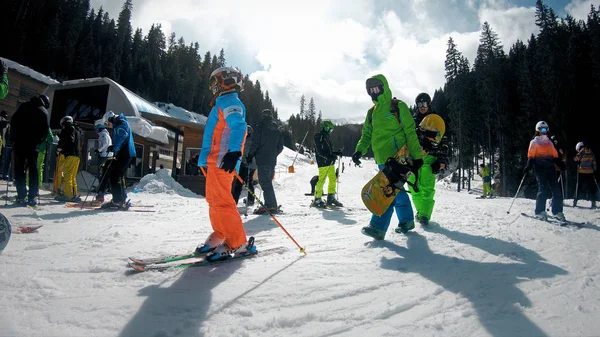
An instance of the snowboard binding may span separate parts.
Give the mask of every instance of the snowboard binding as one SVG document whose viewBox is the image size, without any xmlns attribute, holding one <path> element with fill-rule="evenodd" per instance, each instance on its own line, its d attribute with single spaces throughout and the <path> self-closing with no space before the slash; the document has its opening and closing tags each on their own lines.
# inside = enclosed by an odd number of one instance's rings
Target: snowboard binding
<svg viewBox="0 0 600 337">
<path fill-rule="evenodd" d="M 416 191 L 418 191 L 417 182 L 417 178 L 414 184 L 408 181 L 409 177 L 413 174 L 415 174 L 415 179 L 418 173 L 412 171 L 410 166 L 405 164 L 401 163 L 394 158 L 390 156 L 386 161 L 383 168 L 382 167 L 382 172 L 388 180 L 389 184 L 384 187 L 384 195 L 389 198 L 395 194 L 396 190 L 400 190 L 405 183 L 407 183 Z"/>
</svg>

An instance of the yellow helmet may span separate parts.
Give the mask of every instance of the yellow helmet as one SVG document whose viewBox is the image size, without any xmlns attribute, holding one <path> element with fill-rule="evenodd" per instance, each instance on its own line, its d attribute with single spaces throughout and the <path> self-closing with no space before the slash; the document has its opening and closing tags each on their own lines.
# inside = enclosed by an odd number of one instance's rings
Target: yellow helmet
<svg viewBox="0 0 600 337">
<path fill-rule="evenodd" d="M 439 115 L 435 114 L 429 114 L 423 119 L 419 125 L 419 130 L 421 134 L 435 144 L 439 144 L 441 141 L 445 133 L 445 123 L 443 119 Z"/>
</svg>

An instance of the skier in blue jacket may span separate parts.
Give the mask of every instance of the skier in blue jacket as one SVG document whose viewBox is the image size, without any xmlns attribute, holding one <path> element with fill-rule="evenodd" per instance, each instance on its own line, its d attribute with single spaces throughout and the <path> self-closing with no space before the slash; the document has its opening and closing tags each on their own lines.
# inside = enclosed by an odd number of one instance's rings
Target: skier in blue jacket
<svg viewBox="0 0 600 337">
<path fill-rule="evenodd" d="M 113 127 L 113 133 L 112 137 L 113 145 L 108 147 L 108 152 L 113 152 L 115 155 L 113 161 L 110 165 L 109 178 L 112 197 L 111 201 L 103 204 L 101 208 L 113 208 L 120 209 L 124 208 L 125 201 L 125 187 L 123 183 L 123 179 L 127 169 L 132 161 L 136 158 L 136 152 L 133 139 L 133 134 L 125 116 L 122 114 L 116 115 L 113 111 L 108 111 L 102 119 L 108 122 L 109 127 Z"/>
</svg>

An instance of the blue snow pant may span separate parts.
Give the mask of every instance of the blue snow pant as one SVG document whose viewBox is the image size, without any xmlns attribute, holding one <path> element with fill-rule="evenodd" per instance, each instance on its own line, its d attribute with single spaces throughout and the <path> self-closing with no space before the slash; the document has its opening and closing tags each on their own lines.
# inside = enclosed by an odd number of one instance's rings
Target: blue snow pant
<svg viewBox="0 0 600 337">
<path fill-rule="evenodd" d="M 387 231 L 394 211 L 395 209 L 397 217 L 400 223 L 405 223 L 409 222 L 414 221 L 414 215 L 411 203 L 408 194 L 405 189 L 401 189 L 398 193 L 389 208 L 380 216 L 372 215 L 370 223 L 370 226 L 383 231 Z M 379 167 L 380 171 L 384 166 L 382 163 Z"/>
<path fill-rule="evenodd" d="M 547 168 L 536 166 L 534 172 L 537 181 L 538 189 L 536 201 L 535 215 L 545 211 L 546 201 L 548 197 L 547 191 L 550 190 L 552 194 L 552 212 L 555 216 L 558 212 L 563 212 L 563 201 L 561 189 L 559 185 L 554 167 Z"/>
</svg>

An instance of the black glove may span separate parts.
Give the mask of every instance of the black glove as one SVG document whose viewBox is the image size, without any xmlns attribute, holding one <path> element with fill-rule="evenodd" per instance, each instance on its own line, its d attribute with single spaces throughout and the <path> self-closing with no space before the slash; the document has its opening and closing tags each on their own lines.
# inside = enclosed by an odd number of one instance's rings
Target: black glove
<svg viewBox="0 0 600 337">
<path fill-rule="evenodd" d="M 228 152 L 224 155 L 220 168 L 229 173 L 233 172 L 234 171 L 238 161 L 241 156 L 241 152 L 239 151 L 235 151 L 233 152 Z"/>
<path fill-rule="evenodd" d="M 99 156 L 100 155 L 100 151 L 98 149 L 94 149 L 94 152 L 97 153 L 95 154 Z"/>
<path fill-rule="evenodd" d="M 341 156 L 343 155 L 342 151 L 335 151 L 331 153 L 335 156 Z"/>
<path fill-rule="evenodd" d="M 6 64 L 3 60 L 0 60 L 0 76 L 7 74 L 8 70 L 8 66 Z"/>
<path fill-rule="evenodd" d="M 525 174 L 529 173 L 531 170 L 532 168 L 529 164 L 524 168 L 523 173 Z"/>
<path fill-rule="evenodd" d="M 113 145 L 109 145 L 111 146 L 108 146 L 107 151 L 108 152 L 114 152 L 114 150 Z"/>
<path fill-rule="evenodd" d="M 360 166 L 361 164 L 360 158 L 362 157 L 362 153 L 360 151 L 356 151 L 352 156 L 352 159 L 355 164 L 355 165 Z"/>
<path fill-rule="evenodd" d="M 423 159 L 415 159 L 417 160 L 413 160 L 411 170 L 414 173 L 418 172 L 419 170 L 423 165 Z"/>
<path fill-rule="evenodd" d="M 432 169 L 432 173 L 435 174 L 439 173 L 440 171 L 440 169 L 441 163 L 437 160 L 430 165 Z"/>
</svg>

